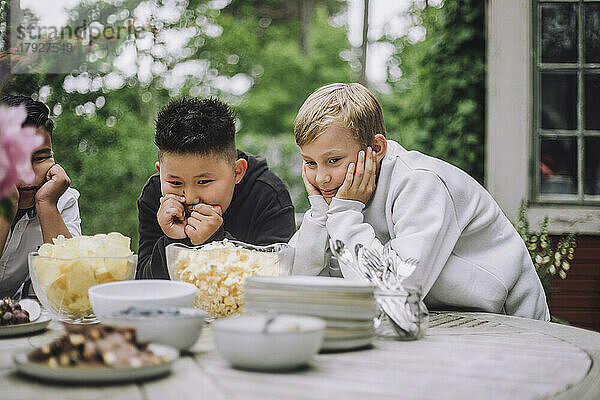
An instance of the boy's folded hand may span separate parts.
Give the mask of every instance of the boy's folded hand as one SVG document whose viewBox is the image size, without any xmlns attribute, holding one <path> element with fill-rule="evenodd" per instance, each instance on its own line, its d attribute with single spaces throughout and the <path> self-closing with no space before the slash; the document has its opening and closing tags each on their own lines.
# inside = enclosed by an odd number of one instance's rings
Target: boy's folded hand
<svg viewBox="0 0 600 400">
<path fill-rule="evenodd" d="M 344 182 L 336 194 L 336 198 L 359 201 L 366 204 L 375 190 L 376 184 L 376 175 L 377 165 L 375 153 L 369 146 L 366 152 L 361 150 L 358 155 L 356 166 L 353 162 L 349 164 Z"/>
<path fill-rule="evenodd" d="M 302 177 L 308 196 L 315 195 L 321 195 L 321 193 L 318 188 L 317 188 L 308 181 L 306 170 L 306 164 L 303 163 L 302 168 Z"/>
<path fill-rule="evenodd" d="M 201 203 L 194 206 L 185 226 L 185 233 L 194 245 L 198 245 L 202 244 L 214 234 L 221 226 L 223 224 L 222 211 L 219 206 L 213 206 Z"/>
<path fill-rule="evenodd" d="M 58 200 L 65 192 L 69 188 L 71 181 L 64 169 L 58 164 L 54 164 L 48 171 L 46 174 L 46 181 L 38 190 L 35 195 L 35 198 L 37 206 L 49 205 L 56 206 Z"/>
<path fill-rule="evenodd" d="M 160 206 L 157 215 L 158 222 L 165 235 L 173 239 L 182 239 L 186 237 L 185 228 L 186 223 L 184 206 L 183 204 L 186 198 L 172 194 L 167 194 L 160 198 Z"/>
</svg>

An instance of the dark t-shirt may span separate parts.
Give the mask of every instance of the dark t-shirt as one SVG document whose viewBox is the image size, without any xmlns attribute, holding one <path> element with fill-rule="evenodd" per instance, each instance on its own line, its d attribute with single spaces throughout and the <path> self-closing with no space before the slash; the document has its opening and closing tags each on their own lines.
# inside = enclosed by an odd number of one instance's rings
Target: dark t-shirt
<svg viewBox="0 0 600 400">
<path fill-rule="evenodd" d="M 224 224 L 207 242 L 224 239 L 226 237 L 257 245 L 265 245 L 288 241 L 295 231 L 294 208 L 286 186 L 274 173 L 269 170 L 265 159 L 238 150 L 238 158 L 245 158 L 248 163 L 247 171 L 243 178 L 235 187 L 231 203 L 223 215 Z M 171 239 L 165 235 L 157 221 L 157 214 L 160 204 L 161 190 L 159 174 L 154 174 L 146 183 L 138 200 L 139 236 L 139 244 L 138 265 L 136 275 L 137 279 L 169 279 L 166 263 L 165 247 L 172 243 L 182 243 L 192 245 L 189 239 Z"/>
</svg>

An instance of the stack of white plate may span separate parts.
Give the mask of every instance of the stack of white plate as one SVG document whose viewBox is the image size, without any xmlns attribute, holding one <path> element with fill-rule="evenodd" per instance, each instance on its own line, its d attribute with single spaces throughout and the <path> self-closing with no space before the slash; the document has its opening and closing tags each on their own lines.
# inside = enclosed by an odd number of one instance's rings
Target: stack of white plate
<svg viewBox="0 0 600 400">
<path fill-rule="evenodd" d="M 338 278 L 311 276 L 293 276 L 271 277 L 254 276 L 247 279 L 244 289 L 244 310 L 249 311 L 274 311 L 287 314 L 298 314 L 316 316 L 325 319 L 327 323 L 325 336 L 322 350 L 337 350 L 348 349 L 366 346 L 372 342 L 374 333 L 373 319 L 377 310 L 374 295 L 374 285 Z"/>
</svg>

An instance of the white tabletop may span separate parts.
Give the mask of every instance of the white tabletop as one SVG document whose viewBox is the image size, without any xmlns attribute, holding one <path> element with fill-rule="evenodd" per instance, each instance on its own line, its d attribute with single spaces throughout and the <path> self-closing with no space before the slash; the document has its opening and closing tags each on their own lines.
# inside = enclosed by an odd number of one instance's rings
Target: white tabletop
<svg viewBox="0 0 600 400">
<path fill-rule="evenodd" d="M 0 339 L 0 399 L 15 399 L 178 399 L 367 399 L 529 399 L 538 398 L 575 399 L 600 399 L 600 333 L 537 321 L 491 314 L 448 312 L 432 313 L 428 334 L 421 340 L 408 342 L 376 340 L 371 348 L 344 352 L 318 354 L 309 366 L 296 371 L 276 373 L 250 372 L 231 368 L 215 351 L 208 328 L 190 352 L 176 362 L 171 375 L 151 381 L 121 385 L 86 386 L 35 382 L 17 373 L 12 362 L 12 353 L 25 351 L 48 342 L 63 332 L 60 324 L 53 321 L 48 331 L 37 335 Z"/>
</svg>

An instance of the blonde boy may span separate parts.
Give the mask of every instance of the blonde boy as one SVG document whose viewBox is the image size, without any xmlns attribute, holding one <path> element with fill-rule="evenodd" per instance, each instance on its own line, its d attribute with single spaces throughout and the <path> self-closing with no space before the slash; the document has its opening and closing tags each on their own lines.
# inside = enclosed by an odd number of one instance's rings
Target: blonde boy
<svg viewBox="0 0 600 400">
<path fill-rule="evenodd" d="M 358 243 L 380 250 L 388 240 L 401 258 L 413 257 L 420 261 L 417 268 L 407 283 L 421 285 L 427 306 L 434 309 L 456 309 L 477 310 L 545 320 L 550 320 L 544 292 L 523 241 L 488 192 L 465 172 L 445 162 L 414 151 L 408 151 L 392 140 L 387 140 L 381 108 L 373 95 L 361 85 L 336 83 L 319 88 L 301 106 L 294 125 L 295 137 L 304 161 L 302 174 L 312 208 L 306 212 L 301 227 L 289 242 L 297 248 L 293 273 L 311 275 L 336 275 L 331 263 L 328 238 L 339 239 L 352 249 Z"/>
</svg>

